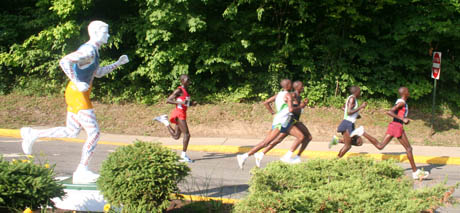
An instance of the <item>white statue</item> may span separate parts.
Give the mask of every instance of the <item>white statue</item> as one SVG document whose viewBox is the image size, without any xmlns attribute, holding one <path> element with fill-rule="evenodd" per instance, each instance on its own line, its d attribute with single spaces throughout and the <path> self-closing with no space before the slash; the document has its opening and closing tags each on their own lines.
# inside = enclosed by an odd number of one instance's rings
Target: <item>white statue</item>
<svg viewBox="0 0 460 213">
<path fill-rule="evenodd" d="M 81 158 L 79 165 L 73 174 L 73 183 L 78 184 L 91 183 L 96 181 L 99 175 L 88 170 L 88 164 L 91 158 L 100 136 L 100 132 L 94 111 L 89 97 L 91 92 L 92 84 L 94 77 L 100 78 L 122 65 L 128 63 L 129 59 L 126 55 L 122 55 L 117 62 L 107 66 L 99 67 L 99 50 L 102 44 L 106 44 L 109 37 L 107 24 L 101 21 L 92 21 L 88 27 L 88 32 L 91 40 L 80 46 L 78 50 L 65 56 L 60 61 L 60 66 L 70 80 L 66 88 L 65 94 L 65 98 L 67 106 L 67 118 L 65 127 L 58 127 L 42 130 L 25 127 L 21 128 L 21 135 L 23 139 L 22 148 L 25 154 L 32 154 L 32 148 L 36 139 L 45 137 L 50 138 L 76 137 L 82 128 L 87 132 L 87 140 L 83 146 Z"/>
</svg>

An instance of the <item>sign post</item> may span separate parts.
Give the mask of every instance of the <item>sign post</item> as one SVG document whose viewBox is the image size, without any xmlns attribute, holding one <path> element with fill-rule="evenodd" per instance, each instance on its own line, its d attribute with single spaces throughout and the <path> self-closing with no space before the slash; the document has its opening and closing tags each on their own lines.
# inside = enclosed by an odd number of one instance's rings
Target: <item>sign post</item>
<svg viewBox="0 0 460 213">
<path fill-rule="evenodd" d="M 431 119 L 431 132 L 430 136 L 431 136 L 435 133 L 434 130 L 434 122 L 435 104 L 436 92 L 437 80 L 438 80 L 440 76 L 441 66 L 441 52 L 434 52 L 433 57 L 433 64 L 432 69 L 431 76 L 434 80 L 433 95 L 432 112 Z"/>
</svg>

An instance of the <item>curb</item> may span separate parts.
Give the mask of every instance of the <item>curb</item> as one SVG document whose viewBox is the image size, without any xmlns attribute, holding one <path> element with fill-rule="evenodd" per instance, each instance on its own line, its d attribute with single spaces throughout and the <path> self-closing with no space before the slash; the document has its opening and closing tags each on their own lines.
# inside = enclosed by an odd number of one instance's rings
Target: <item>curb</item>
<svg viewBox="0 0 460 213">
<path fill-rule="evenodd" d="M 248 152 L 252 147 L 245 147 L 226 145 L 189 145 L 188 150 L 193 151 L 210 152 L 232 154 Z M 460 165 L 460 157 L 436 156 L 428 156 L 414 155 L 414 161 L 417 163 L 447 165 Z M 347 153 L 344 157 L 360 156 L 364 156 L 379 160 L 387 160 L 391 159 L 400 162 L 409 162 L 407 156 L 404 154 L 399 155 L 387 154 L 374 154 L 352 153 Z M 306 150 L 304 156 L 308 156 L 308 158 L 334 158 L 337 156 L 337 152 L 331 151 L 312 151 Z M 0 129 L 0 136 L 17 138 L 21 138 L 19 129 Z M 281 156 L 289 150 L 285 149 L 272 149 L 268 155 L 277 156 Z M 99 141 L 98 144 L 121 146 L 129 145 L 130 143 L 119 142 Z M 73 138 L 59 138 L 59 140 L 67 142 L 84 143 L 85 140 Z M 182 150 L 182 145 L 163 145 L 166 147 L 175 150 Z M 49 138 L 44 138 L 43 140 L 56 140 Z"/>
<path fill-rule="evenodd" d="M 192 201 L 219 201 L 225 204 L 234 204 L 238 202 L 240 200 L 227 198 L 211 197 L 207 197 L 194 195 L 178 194 L 179 195 L 174 198 L 178 198 L 183 197 L 184 200 Z"/>
</svg>

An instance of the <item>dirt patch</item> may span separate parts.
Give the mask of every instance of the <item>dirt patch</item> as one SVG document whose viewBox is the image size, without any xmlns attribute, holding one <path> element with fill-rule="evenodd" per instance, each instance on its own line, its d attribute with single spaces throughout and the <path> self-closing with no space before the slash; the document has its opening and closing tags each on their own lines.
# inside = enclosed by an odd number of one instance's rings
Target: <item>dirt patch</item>
<svg viewBox="0 0 460 213">
<path fill-rule="evenodd" d="M 208 104 L 191 107 L 188 112 L 188 123 L 192 136 L 207 137 L 229 137 L 252 138 L 263 138 L 271 127 L 272 116 L 268 113 L 261 103 L 248 104 L 244 103 L 237 103 L 227 104 Z M 162 103 L 149 106 L 140 104 L 105 104 L 93 102 L 100 127 L 103 132 L 111 133 L 154 136 L 169 136 L 163 124 L 151 121 L 153 117 L 163 114 L 169 114 L 174 106 Z M 31 97 L 11 94 L 4 96 L 0 96 L 0 128 L 19 128 L 23 126 L 65 126 L 66 108 L 63 96 L 53 97 Z M 438 115 L 436 119 L 436 127 L 437 133 L 429 138 L 430 130 L 430 114 L 411 109 L 409 117 L 415 120 L 404 128 L 412 144 L 423 145 L 460 146 L 460 122 L 457 117 L 449 114 Z M 343 113 L 340 109 L 330 108 L 305 108 L 301 121 L 305 123 L 311 132 L 315 141 L 327 141 L 336 133 L 336 129 L 343 117 Z M 383 138 L 391 118 L 385 114 L 386 109 L 366 109 L 361 113 L 362 117 L 356 124 L 364 126 L 366 131 L 379 139 Z"/>
</svg>

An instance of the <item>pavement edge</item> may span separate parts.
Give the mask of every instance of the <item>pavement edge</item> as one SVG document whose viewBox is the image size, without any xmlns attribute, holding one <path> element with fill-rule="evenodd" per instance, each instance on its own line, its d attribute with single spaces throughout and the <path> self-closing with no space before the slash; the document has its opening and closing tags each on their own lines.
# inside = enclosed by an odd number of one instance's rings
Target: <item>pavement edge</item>
<svg viewBox="0 0 460 213">
<path fill-rule="evenodd" d="M 248 152 L 252 147 L 244 147 L 228 145 L 189 145 L 188 150 L 192 151 L 213 152 L 218 153 L 233 154 Z M 414 159 L 416 163 L 447 165 L 460 165 L 460 157 L 438 156 L 428 156 L 414 155 Z M 358 153 L 347 153 L 345 157 L 358 156 L 364 156 L 376 159 L 377 160 L 387 160 L 392 159 L 401 162 L 409 162 L 405 154 L 396 155 L 390 154 L 380 154 Z M 308 158 L 334 158 L 337 156 L 337 152 L 331 151 L 312 151 L 306 150 L 304 156 L 308 156 Z M 19 129 L 0 129 L 0 136 L 17 138 L 21 138 Z M 102 144 L 120 146 L 128 145 L 131 143 L 104 141 L 99 141 L 98 144 Z M 268 154 L 274 156 L 280 156 L 287 152 L 287 149 L 274 149 Z M 63 141 L 68 142 L 84 143 L 85 140 L 73 138 L 58 138 Z M 163 145 L 166 147 L 176 150 L 182 150 L 182 145 Z M 41 140 L 54 140 L 49 138 L 45 138 Z"/>
</svg>

